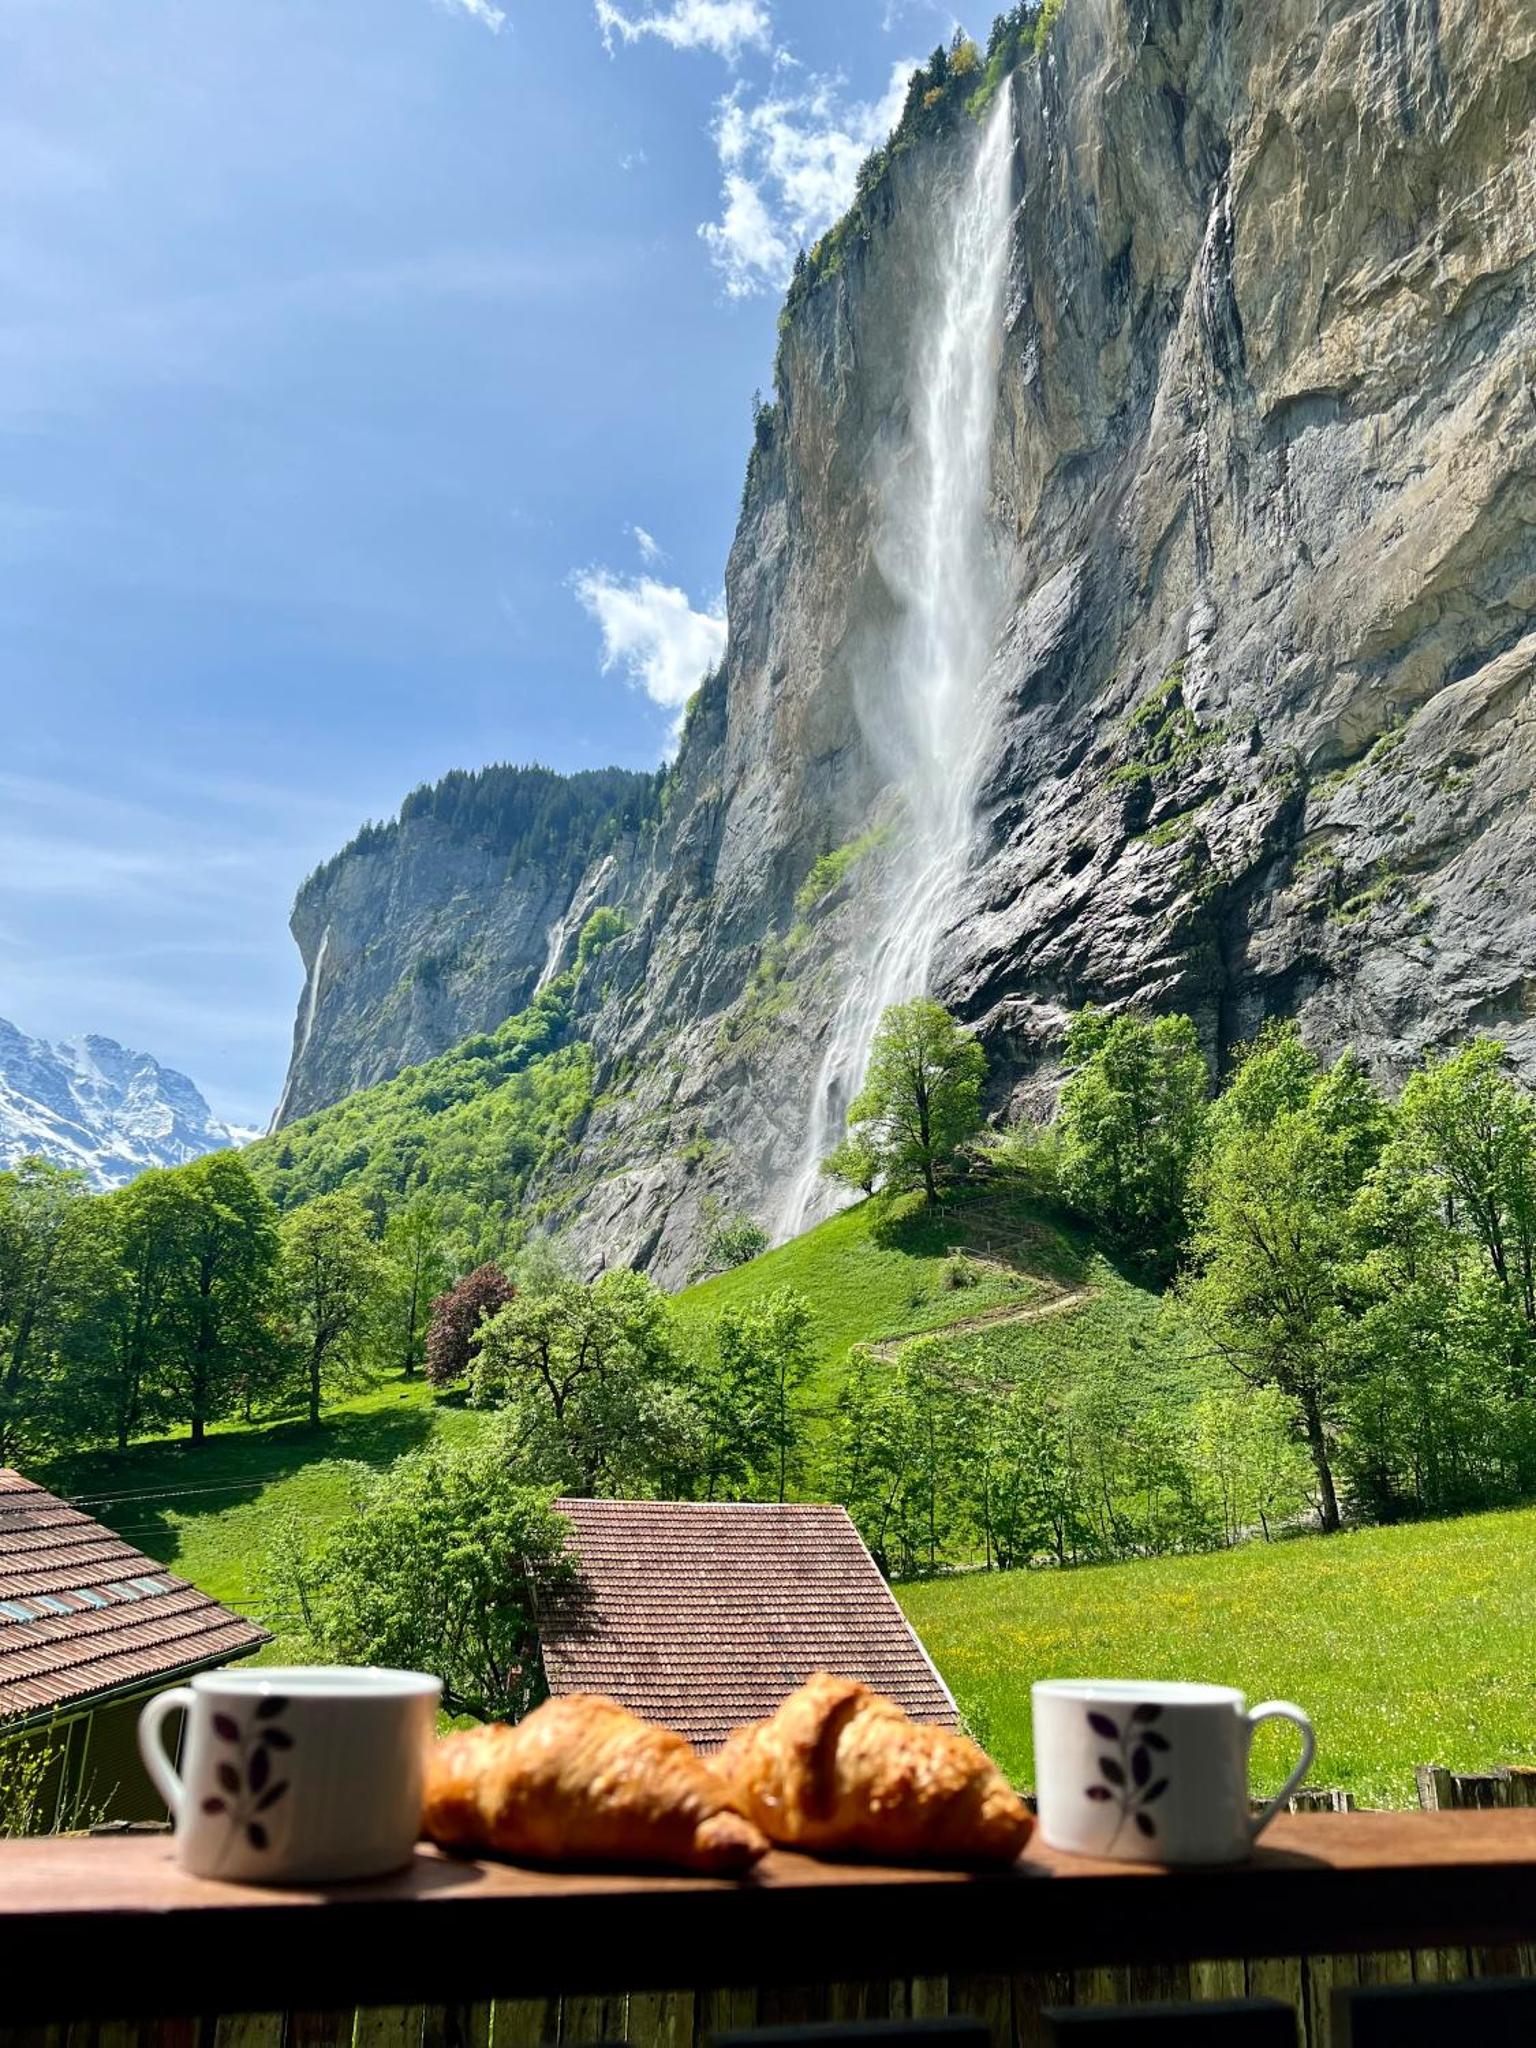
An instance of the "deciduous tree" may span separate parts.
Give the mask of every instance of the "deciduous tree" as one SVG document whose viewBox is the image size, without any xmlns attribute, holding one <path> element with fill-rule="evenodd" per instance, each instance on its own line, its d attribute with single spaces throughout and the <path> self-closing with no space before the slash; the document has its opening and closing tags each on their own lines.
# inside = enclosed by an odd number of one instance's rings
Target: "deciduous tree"
<svg viewBox="0 0 1536 2048">
<path fill-rule="evenodd" d="M 12 1171 L 0 1172 L 0 1463 L 11 1463 L 46 1446 L 60 1420 L 60 1350 L 81 1293 L 89 1204 L 82 1176 L 31 1158 Z"/>
<path fill-rule="evenodd" d="M 878 1184 L 881 1171 L 880 1155 L 874 1143 L 863 1132 L 851 1132 L 836 1148 L 821 1161 L 820 1170 L 822 1175 L 866 1196 L 872 1196 Z"/>
<path fill-rule="evenodd" d="M 426 1345 L 426 1374 L 435 1387 L 450 1386 L 466 1378 L 477 1355 L 483 1324 L 513 1300 L 518 1291 L 499 1265 L 488 1262 L 465 1275 L 433 1301 Z"/>
<path fill-rule="evenodd" d="M 404 1377 L 412 1378 L 425 1356 L 428 1330 L 436 1300 L 450 1276 L 451 1269 L 442 1243 L 438 1210 L 431 1198 L 419 1193 L 388 1217 L 382 1236 L 388 1270 L 384 1285 L 382 1319 L 387 1344 Z"/>
<path fill-rule="evenodd" d="M 172 1414 L 188 1423 L 191 1443 L 201 1445 L 209 1424 L 228 1411 L 251 1364 L 253 1346 L 267 1343 L 280 1264 L 275 1212 L 236 1152 L 219 1152 L 177 1170 L 176 1211 L 170 1278 L 155 1340 L 155 1374 Z"/>
<path fill-rule="evenodd" d="M 306 1392 L 310 1423 L 319 1424 L 324 1391 L 332 1380 L 356 1371 L 374 1318 L 387 1269 L 382 1252 L 370 1234 L 368 1214 L 355 1194 L 337 1193 L 316 1198 L 284 1219 L 282 1226 L 283 1277 L 289 1325 Z"/>
<path fill-rule="evenodd" d="M 808 1302 L 791 1288 L 780 1288 L 721 1314 L 716 1333 L 719 1379 L 715 1409 L 721 1420 L 720 1441 L 730 1447 L 731 1463 L 782 1503 L 790 1484 L 800 1476 L 804 1427 L 799 1398 L 815 1367 L 811 1341 L 813 1318 Z"/>
<path fill-rule="evenodd" d="M 931 1202 L 937 1200 L 940 1180 L 952 1169 L 962 1146 L 981 1126 L 980 1096 L 986 1073 L 985 1055 L 977 1040 L 962 1031 L 941 1004 L 922 998 L 887 1008 L 874 1037 L 864 1088 L 849 1108 L 848 1121 L 854 1135 L 877 1155 L 881 1178 L 890 1189 L 921 1187 Z"/>
<path fill-rule="evenodd" d="M 538 1650 L 539 1600 L 569 1579 L 565 1523 L 549 1509 L 547 1494 L 519 1483 L 500 1444 L 467 1451 L 430 1450 L 401 1456 L 385 1474 L 354 1467 L 350 1511 L 318 1546 L 310 1546 L 296 1522 L 276 1531 L 267 1569 L 279 1605 L 299 1612 L 316 1651 L 334 1661 L 429 1671 L 443 1678 L 445 1710 L 483 1720 L 516 1720 L 541 1699 L 543 1686 Z"/>
<path fill-rule="evenodd" d="M 521 1292 L 482 1328 L 479 1352 L 470 1369 L 471 1395 L 477 1405 L 508 1409 L 514 1441 L 525 1466 L 580 1494 L 650 1492 L 662 1470 L 674 1480 L 696 1447 L 698 1422 L 675 1349 L 669 1304 L 660 1289 L 643 1274 L 615 1270 L 589 1285 L 562 1277 L 535 1292 Z"/>
<path fill-rule="evenodd" d="M 1139 1253 L 1170 1270 L 1187 1232 L 1190 1178 L 1202 1145 L 1209 1088 L 1207 1069 L 1192 1023 L 1184 1016 L 1116 1016 L 1090 1009 L 1077 1015 L 1068 1032 L 1065 1056 L 1070 1075 L 1060 1095 L 1057 1176 L 1061 1194 L 1073 1207 Z"/>
<path fill-rule="evenodd" d="M 1238 1100 L 1252 1109 L 1220 1118 L 1201 1179 L 1199 1215 L 1193 1235 L 1194 1275 L 1184 1284 L 1184 1299 L 1208 1346 L 1256 1387 L 1276 1387 L 1294 1406 L 1316 1477 L 1320 1522 L 1326 1533 L 1339 1529 L 1341 1518 L 1334 1468 L 1335 1437 L 1360 1360 L 1346 1284 L 1354 1255 L 1352 1207 L 1384 1150 L 1391 1126 L 1388 1108 L 1351 1053 L 1312 1080 L 1301 1106 L 1294 1106 L 1298 1076 L 1293 1042 L 1284 1036 L 1261 1044 L 1251 1057 L 1257 1068 Z"/>
</svg>

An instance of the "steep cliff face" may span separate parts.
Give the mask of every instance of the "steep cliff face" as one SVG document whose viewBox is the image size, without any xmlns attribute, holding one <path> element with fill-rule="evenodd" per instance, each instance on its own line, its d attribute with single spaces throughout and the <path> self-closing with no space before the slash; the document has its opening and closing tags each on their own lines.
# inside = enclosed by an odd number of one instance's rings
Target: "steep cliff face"
<svg viewBox="0 0 1536 2048">
<path fill-rule="evenodd" d="M 1351 1041 L 1391 1076 L 1430 1044 L 1495 1027 L 1536 1080 L 1536 735 L 1530 701 L 1536 670 L 1536 10 L 1525 0 L 1068 0 L 1040 58 L 1014 75 L 1015 184 L 989 520 L 1001 605 L 973 856 L 935 955 L 934 989 L 983 1032 L 998 1106 L 1046 1098 L 1064 1015 L 1087 1000 L 1187 1008 L 1218 1064 L 1270 1014 L 1293 1014 L 1324 1051 Z M 592 1262 L 643 1262 L 669 1281 L 687 1272 L 702 1217 L 717 1205 L 770 1216 L 802 1150 L 822 1045 L 902 835 L 880 693 L 901 621 L 878 543 L 882 497 L 904 459 L 934 220 L 976 147 L 969 128 L 900 157 L 878 194 L 878 220 L 794 311 L 728 571 L 730 655 L 698 707 L 659 821 L 621 883 L 631 931 L 604 956 L 604 996 L 587 1021 L 606 1087 L 580 1148 L 547 1186 Z M 818 856 L 841 846 L 824 894 L 804 886 Z"/>
<path fill-rule="evenodd" d="M 304 883 L 291 922 L 306 968 L 289 1073 L 273 1127 L 303 1116 L 495 1026 L 524 1005 L 542 978 L 569 962 L 584 911 L 623 892 L 638 837 L 655 810 L 656 778 L 612 769 L 564 778 L 544 769 L 499 767 L 451 777 L 408 798 L 395 822 L 369 828 Z"/>
</svg>

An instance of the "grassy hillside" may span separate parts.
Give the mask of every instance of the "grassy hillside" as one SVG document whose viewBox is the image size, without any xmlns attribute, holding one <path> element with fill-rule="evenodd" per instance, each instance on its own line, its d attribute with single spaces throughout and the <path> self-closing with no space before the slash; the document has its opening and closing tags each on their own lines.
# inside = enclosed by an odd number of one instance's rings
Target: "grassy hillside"
<svg viewBox="0 0 1536 2048">
<path fill-rule="evenodd" d="M 1464 1772 L 1536 1760 L 1536 1510 L 1519 1511 L 1070 1572 L 979 1573 L 898 1588 L 900 1600 L 957 1696 L 977 1717 L 999 1762 L 1022 1785 L 1033 1781 L 1028 1687 L 1034 1678 L 1102 1675 L 1197 1679 L 1240 1686 L 1251 1700 L 1291 1698 L 1310 1711 L 1320 1738 L 1313 1782 L 1345 1786 L 1373 1807 L 1413 1804 L 1413 1764 L 1433 1761 Z M 1295 1754 L 1290 1734 L 1265 1729 L 1255 1750 L 1256 1781 L 1274 1790 Z"/>
<path fill-rule="evenodd" d="M 939 1210 L 930 1210 L 920 1196 L 861 1202 L 788 1244 L 687 1290 L 676 1299 L 680 1316 L 693 1327 L 772 1288 L 791 1287 L 806 1297 L 815 1316 L 817 1346 L 825 1366 L 838 1364 L 854 1343 L 874 1343 L 1038 1308 L 1091 1287 L 1103 1276 L 1086 1241 L 1043 1213 L 1037 1201 L 1005 1181 L 956 1192 Z"/>
<path fill-rule="evenodd" d="M 31 1473 L 39 1482 L 71 1497 L 142 1550 L 231 1607 L 272 1629 L 278 1640 L 260 1657 L 278 1663 L 295 1652 L 282 1614 L 272 1611 L 262 1571 L 275 1515 L 292 1510 L 318 1533 L 344 1513 L 347 1495 L 345 1464 L 354 1460 L 380 1469 L 432 1438 L 460 1442 L 487 1427 L 490 1419 L 416 1382 L 391 1381 L 334 1409 L 316 1430 L 301 1422 L 216 1426 L 201 1451 L 180 1442 L 141 1442 L 124 1455 L 104 1451 L 63 1459 Z"/>
</svg>

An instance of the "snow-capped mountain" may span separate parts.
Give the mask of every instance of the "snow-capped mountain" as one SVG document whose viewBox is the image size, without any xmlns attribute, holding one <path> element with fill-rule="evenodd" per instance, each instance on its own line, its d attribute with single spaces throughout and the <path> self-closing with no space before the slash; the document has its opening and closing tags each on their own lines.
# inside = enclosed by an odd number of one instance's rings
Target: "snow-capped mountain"
<svg viewBox="0 0 1536 2048">
<path fill-rule="evenodd" d="M 148 1167 L 180 1165 L 206 1153 L 248 1142 L 257 1133 L 231 1128 L 215 1118 L 196 1086 L 184 1075 L 108 1038 L 94 1035 L 55 1044 L 28 1037 L 0 1017 L 0 1169 L 33 1155 L 85 1172 L 96 1189 L 120 1187 Z"/>
</svg>

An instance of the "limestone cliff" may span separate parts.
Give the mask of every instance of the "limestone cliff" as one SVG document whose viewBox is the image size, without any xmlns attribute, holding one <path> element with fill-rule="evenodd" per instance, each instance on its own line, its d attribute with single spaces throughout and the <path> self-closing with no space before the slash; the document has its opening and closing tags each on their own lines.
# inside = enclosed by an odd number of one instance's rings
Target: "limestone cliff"
<svg viewBox="0 0 1536 2048">
<path fill-rule="evenodd" d="M 989 515 L 1004 603 L 988 684 L 995 705 L 972 860 L 937 952 L 934 986 L 986 1039 L 998 1106 L 1048 1093 L 1063 1016 L 1086 1000 L 1188 1009 L 1218 1064 L 1270 1014 L 1294 1014 L 1322 1050 L 1351 1041 L 1392 1076 L 1429 1044 L 1497 1028 L 1536 1081 L 1536 724 L 1536 4 L 1509 0 L 1067 0 L 1040 56 L 1013 75 L 1015 189 Z M 794 308 L 728 568 L 729 657 L 697 706 L 659 818 L 612 884 L 631 928 L 604 956 L 604 998 L 586 1022 L 607 1084 L 579 1149 L 547 1187 L 588 1256 L 680 1277 L 709 1204 L 767 1214 L 802 1145 L 820 1046 L 902 820 L 881 743 L 881 662 L 900 621 L 875 542 L 879 493 L 900 450 L 932 218 L 975 148 L 969 127 L 900 156 L 880 188 L 871 225 Z M 361 1047 L 376 1026 L 361 982 L 341 1021 Z M 334 1031 L 322 987 L 309 1044 Z M 464 943 L 485 927 L 468 902 Z"/>
<path fill-rule="evenodd" d="M 524 1005 L 546 971 L 560 965 L 573 910 L 607 900 L 620 889 L 633 848 L 655 808 L 656 778 L 613 769 L 563 777 L 541 768 L 494 767 L 475 774 L 456 774 L 407 798 L 396 820 L 369 827 L 306 881 L 295 904 L 291 925 L 306 965 L 292 1060 L 274 1128 L 445 1050 L 471 1033 L 490 1029 Z"/>
</svg>

